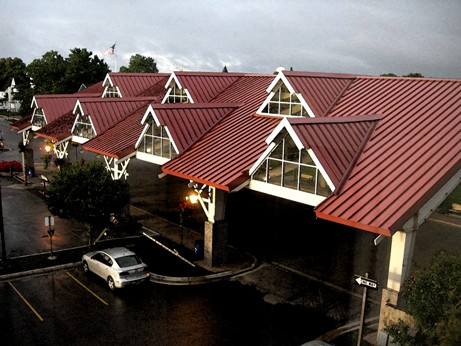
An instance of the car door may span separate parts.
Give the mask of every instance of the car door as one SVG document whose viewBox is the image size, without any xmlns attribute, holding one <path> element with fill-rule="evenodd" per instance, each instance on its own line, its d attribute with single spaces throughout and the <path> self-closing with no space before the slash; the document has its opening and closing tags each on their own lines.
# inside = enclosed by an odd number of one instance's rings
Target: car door
<svg viewBox="0 0 461 346">
<path fill-rule="evenodd" d="M 106 278 L 107 266 L 107 261 L 105 257 L 106 255 L 100 252 L 98 252 L 91 257 L 93 267 L 89 269 L 97 275 L 105 279 Z"/>
</svg>

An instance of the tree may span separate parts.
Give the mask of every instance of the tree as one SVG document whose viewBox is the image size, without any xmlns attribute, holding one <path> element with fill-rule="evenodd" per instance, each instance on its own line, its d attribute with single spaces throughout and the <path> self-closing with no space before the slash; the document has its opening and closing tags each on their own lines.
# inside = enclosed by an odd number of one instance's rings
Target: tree
<svg viewBox="0 0 461 346">
<path fill-rule="evenodd" d="M 403 77 L 414 78 L 424 78 L 424 76 L 420 73 L 410 73 L 408 74 L 403 76 Z"/>
<path fill-rule="evenodd" d="M 19 111 L 22 114 L 26 114 L 29 109 L 28 105 L 30 105 L 32 99 L 31 82 L 29 78 L 26 73 L 26 66 L 24 62 L 19 58 L 0 58 L 0 87 L 6 86 L 6 85 L 11 83 L 12 79 L 14 78 L 18 92 L 14 96 L 14 98 L 19 101 L 22 105 Z"/>
<path fill-rule="evenodd" d="M 128 68 L 124 66 L 120 67 L 120 72 L 146 73 L 157 73 L 159 72 L 157 68 L 156 63 L 152 57 L 146 57 L 139 54 L 131 56 Z"/>
<path fill-rule="evenodd" d="M 99 234 L 104 229 L 114 224 L 114 220 L 123 219 L 123 210 L 128 205 L 130 198 L 128 185 L 126 182 L 112 179 L 110 174 L 102 164 L 96 161 L 90 162 L 74 163 L 63 167 L 54 177 L 47 189 L 47 194 L 45 200 L 49 210 L 54 214 L 59 216 L 72 218 L 84 224 L 89 235 L 90 247 L 92 243 L 95 234 Z"/>
<path fill-rule="evenodd" d="M 66 70 L 61 89 L 61 92 L 66 93 L 73 93 L 77 91 L 82 84 L 93 84 L 104 79 L 106 74 L 110 71 L 106 63 L 97 56 L 92 57 L 92 52 L 86 49 L 74 48 L 65 60 L 66 64 Z"/>
<path fill-rule="evenodd" d="M 57 94 L 62 93 L 62 89 L 63 77 L 66 72 L 66 63 L 63 57 L 56 51 L 49 51 L 43 55 L 41 59 L 34 59 L 26 68 L 27 73 L 33 81 L 34 87 L 34 94 Z"/>
<path fill-rule="evenodd" d="M 75 48 L 70 50 L 69 56 L 64 59 L 57 51 L 50 51 L 44 54 L 41 59 L 34 59 L 27 67 L 27 73 L 32 78 L 34 86 L 34 94 L 58 94 L 73 93 L 77 92 L 81 84 L 93 84 L 102 81 L 107 73 L 110 71 L 107 64 L 96 56 L 92 56 L 92 52 L 85 49 Z"/>
<path fill-rule="evenodd" d="M 387 327 L 386 329 L 394 340 L 404 345 L 441 345 L 448 346 L 461 345 L 461 255 L 455 256 L 441 251 L 434 258 L 430 266 L 423 270 L 416 271 L 404 284 L 402 293 L 407 305 L 407 311 L 415 321 L 416 332 L 402 321 L 396 324 Z"/>
</svg>

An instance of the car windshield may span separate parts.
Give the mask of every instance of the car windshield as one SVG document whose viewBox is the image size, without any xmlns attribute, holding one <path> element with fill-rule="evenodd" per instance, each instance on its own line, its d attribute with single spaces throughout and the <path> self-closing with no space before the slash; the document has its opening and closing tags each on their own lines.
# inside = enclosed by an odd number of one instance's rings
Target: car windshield
<svg viewBox="0 0 461 346">
<path fill-rule="evenodd" d="M 133 255 L 129 255 L 131 256 L 126 256 L 117 258 L 115 259 L 120 268 L 128 267 L 140 264 L 142 263 L 140 259 L 137 256 Z"/>
</svg>

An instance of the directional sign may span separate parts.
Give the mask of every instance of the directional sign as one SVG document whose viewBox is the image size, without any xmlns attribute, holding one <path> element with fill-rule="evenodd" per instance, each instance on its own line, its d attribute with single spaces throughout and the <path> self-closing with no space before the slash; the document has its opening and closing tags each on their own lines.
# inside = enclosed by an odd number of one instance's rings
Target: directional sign
<svg viewBox="0 0 461 346">
<path fill-rule="evenodd" d="M 361 286 L 365 286 L 375 289 L 379 288 L 378 287 L 378 282 L 374 280 L 357 275 L 354 276 L 356 282 Z"/>
</svg>

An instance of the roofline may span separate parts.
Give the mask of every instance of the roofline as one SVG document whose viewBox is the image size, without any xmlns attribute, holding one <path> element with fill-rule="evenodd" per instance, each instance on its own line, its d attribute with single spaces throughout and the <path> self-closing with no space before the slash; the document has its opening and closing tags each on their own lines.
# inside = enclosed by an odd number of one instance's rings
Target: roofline
<svg viewBox="0 0 461 346">
<path fill-rule="evenodd" d="M 314 209 L 315 214 L 318 218 L 322 219 L 347 226 L 374 233 L 390 237 L 396 232 L 391 232 L 390 230 L 376 227 L 356 222 L 351 220 L 335 217 L 328 214 L 317 211 Z"/>
</svg>

